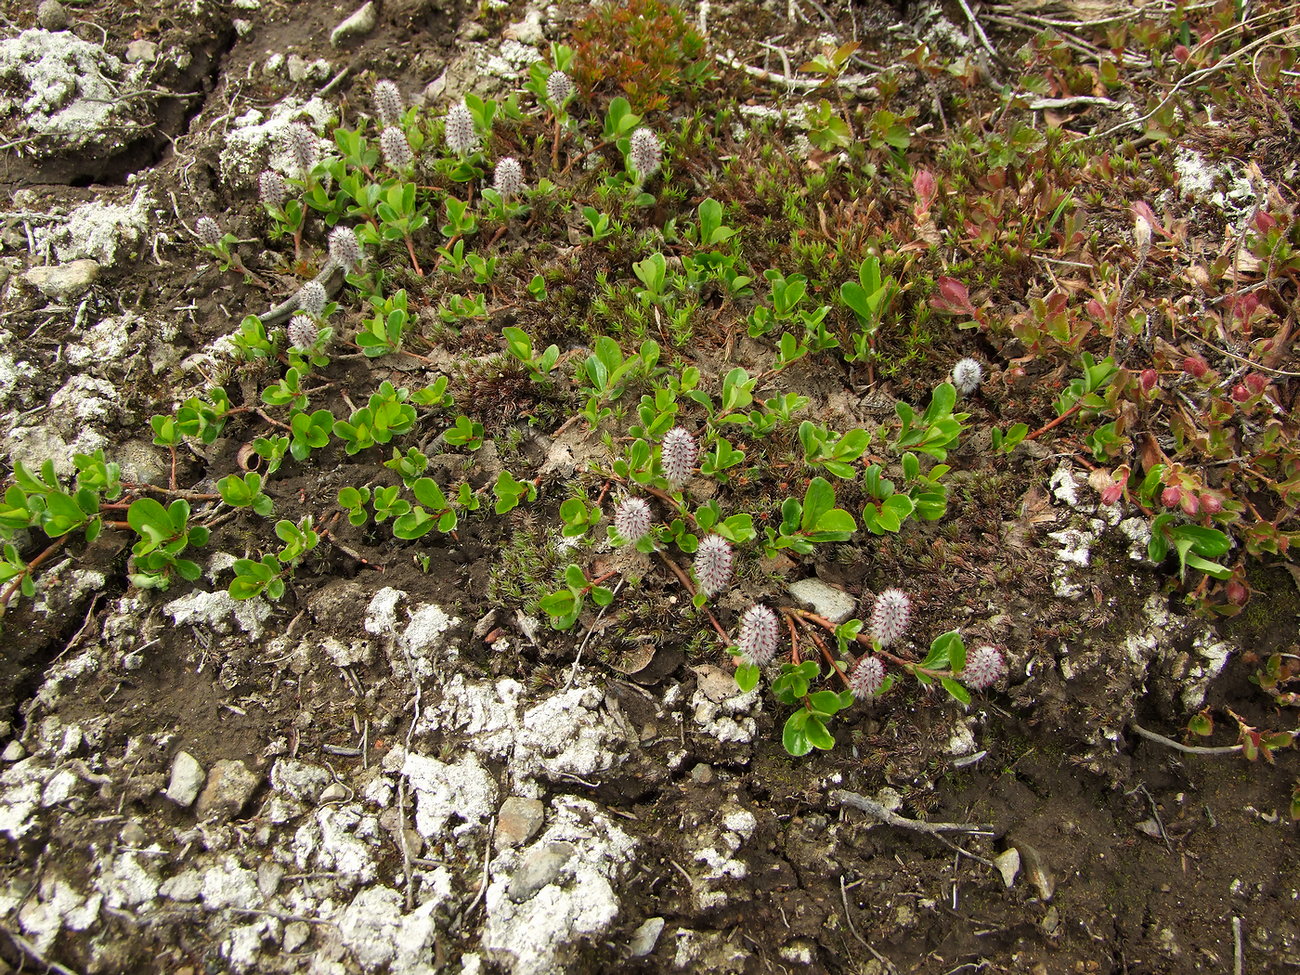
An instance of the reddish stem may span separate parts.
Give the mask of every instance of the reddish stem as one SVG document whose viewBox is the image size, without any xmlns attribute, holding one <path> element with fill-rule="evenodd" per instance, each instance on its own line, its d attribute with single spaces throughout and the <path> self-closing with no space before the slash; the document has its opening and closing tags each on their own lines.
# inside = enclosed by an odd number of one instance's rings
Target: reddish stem
<svg viewBox="0 0 1300 975">
<path fill-rule="evenodd" d="M 836 674 L 847 689 L 852 689 L 852 686 L 847 676 L 837 663 L 824 642 L 816 632 L 809 630 L 809 636 L 819 649 L 823 657 L 831 668 Z"/>
<path fill-rule="evenodd" d="M 23 580 L 31 575 L 32 571 L 60 549 L 66 542 L 69 536 L 63 535 L 52 543 L 42 552 L 27 564 L 25 571 L 15 577 L 0 596 L 0 611 L 5 608 L 15 592 L 20 587 Z"/>
<path fill-rule="evenodd" d="M 664 553 L 656 548 L 656 553 L 677 577 L 694 600 L 695 590 L 688 577 L 683 570 Z M 730 639 L 725 630 L 715 617 L 710 608 L 706 605 L 703 609 L 717 633 L 726 645 L 730 645 Z"/>
<path fill-rule="evenodd" d="M 1082 400 L 1079 400 L 1065 412 L 1039 429 L 1026 435 L 1025 440 L 1032 440 L 1051 430 L 1078 411 L 1083 405 Z"/>
</svg>

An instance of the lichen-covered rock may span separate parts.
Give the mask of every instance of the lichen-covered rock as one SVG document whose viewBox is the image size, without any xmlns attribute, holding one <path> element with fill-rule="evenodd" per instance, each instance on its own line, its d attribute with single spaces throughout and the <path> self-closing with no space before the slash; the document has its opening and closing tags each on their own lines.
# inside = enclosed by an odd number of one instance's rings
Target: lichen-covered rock
<svg viewBox="0 0 1300 975">
<path fill-rule="evenodd" d="M 100 269 L 99 263 L 89 259 L 78 259 L 65 264 L 33 267 L 24 276 L 25 281 L 51 299 L 64 302 L 73 300 L 89 289 L 98 276 Z"/>
<path fill-rule="evenodd" d="M 32 29 L 0 41 L 0 110 L 0 119 L 23 135 L 44 136 L 29 147 L 39 153 L 62 152 L 122 138 L 125 130 L 120 113 L 129 105 L 129 99 L 122 98 L 120 84 L 131 76 L 124 64 L 100 45 L 83 40 L 72 32 Z"/>
<path fill-rule="evenodd" d="M 487 920 L 483 928 L 482 943 L 494 961 L 513 975 L 537 975 L 564 970 L 581 940 L 599 937 L 619 915 L 620 901 L 614 886 L 629 866 L 637 844 L 592 802 L 561 796 L 553 802 L 551 824 L 530 850 L 504 851 L 492 862 L 491 881 L 485 896 Z M 546 867 L 547 881 L 528 897 L 518 901 L 509 894 L 520 866 L 534 850 L 552 851 Z M 551 868 L 571 849 L 552 875 Z"/>
<path fill-rule="evenodd" d="M 208 777 L 208 781 L 195 806 L 195 813 L 201 819 L 226 820 L 238 815 L 251 798 L 261 780 L 261 776 L 249 769 L 241 760 L 221 760 L 214 763 Z"/>
</svg>

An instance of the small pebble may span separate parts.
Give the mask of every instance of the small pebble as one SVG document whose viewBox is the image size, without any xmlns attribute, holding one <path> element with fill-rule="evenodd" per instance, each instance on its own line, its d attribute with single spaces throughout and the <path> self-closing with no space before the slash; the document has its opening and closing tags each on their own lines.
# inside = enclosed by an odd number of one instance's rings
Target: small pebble
<svg viewBox="0 0 1300 975">
<path fill-rule="evenodd" d="M 337 26 L 330 35 L 331 46 L 338 47 L 367 35 L 374 30 L 377 24 L 378 16 L 374 2 L 367 2 Z"/>
<path fill-rule="evenodd" d="M 69 18 L 66 10 L 58 0 L 43 0 L 37 10 L 37 21 L 40 27 L 48 31 L 62 31 L 67 29 L 69 25 Z"/>
<path fill-rule="evenodd" d="M 158 46 L 155 42 L 145 39 L 137 39 L 127 45 L 125 55 L 128 63 L 151 63 L 156 61 Z"/>
</svg>

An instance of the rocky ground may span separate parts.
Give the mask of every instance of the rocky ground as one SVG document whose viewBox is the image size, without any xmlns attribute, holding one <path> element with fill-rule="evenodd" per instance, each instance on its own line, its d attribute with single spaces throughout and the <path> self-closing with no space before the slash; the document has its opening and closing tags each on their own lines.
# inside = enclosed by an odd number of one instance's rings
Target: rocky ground
<svg viewBox="0 0 1300 975">
<path fill-rule="evenodd" d="M 1234 618 L 1191 613 L 1171 566 L 1148 561 L 1149 519 L 1133 504 L 1100 505 L 1077 441 L 1029 440 L 1013 455 L 992 453 L 986 429 L 1018 398 L 1029 422 L 1047 400 L 1031 389 L 972 397 L 973 435 L 951 454 L 948 518 L 752 570 L 748 591 L 834 619 L 869 614 L 872 594 L 898 584 L 913 594 L 918 645 L 948 628 L 1003 649 L 1007 678 L 966 707 L 910 684 L 857 708 L 835 727 L 837 747 L 793 759 L 781 746 L 784 710 L 763 687 L 740 694 L 731 663 L 667 572 L 649 566 L 641 618 L 612 621 L 589 610 L 572 631 L 555 631 L 510 586 L 527 573 L 527 538 L 558 538 L 556 510 L 601 438 L 481 370 L 516 321 L 543 335 L 554 312 L 513 312 L 531 269 L 501 283 L 490 319 L 429 343 L 424 354 L 335 362 L 330 396 L 362 400 L 381 378 L 417 388 L 443 374 L 488 427 L 476 488 L 509 465 L 537 477 L 539 508 L 464 519 L 459 532 L 410 543 L 338 520 L 337 493 L 388 451 L 285 466 L 272 492 L 279 510 L 332 528 L 279 601 L 228 595 L 234 559 L 267 550 L 260 518 L 213 502 L 216 480 L 245 464 L 257 421 L 248 413 L 212 442 L 156 447 L 149 419 L 220 381 L 255 405 L 260 378 L 234 363 L 230 335 L 318 271 L 285 240 L 270 246 L 255 184 L 295 118 L 324 134 L 369 112 L 369 83 L 386 77 L 437 118 L 467 91 L 504 99 L 589 10 L 583 6 L 393 0 L 356 11 L 321 2 L 25 4 L 0 2 L 0 136 L 5 142 L 0 242 L 0 458 L 70 480 L 74 455 L 103 450 L 128 482 L 189 490 L 214 540 L 197 554 L 202 576 L 158 591 L 131 584 L 128 530 L 73 538 L 40 566 L 34 596 L 8 593 L 0 668 L 0 969 L 93 972 L 782 972 L 1272 972 L 1300 967 L 1300 864 L 1288 808 L 1297 774 L 1294 748 L 1268 762 L 1178 750 L 1190 717 L 1208 707 L 1221 716 L 1212 747 L 1236 744 L 1225 709 L 1258 727 L 1286 731 L 1295 721 L 1250 681 L 1263 657 L 1296 648 L 1297 591 L 1283 558 L 1251 565 L 1252 601 Z M 743 72 L 778 75 L 854 36 L 867 60 L 898 61 L 919 42 L 950 53 L 980 45 L 960 6 L 899 10 L 806 2 L 692 6 L 720 75 L 709 96 L 736 100 L 733 153 L 772 136 L 758 116 L 820 97 Z M 895 398 L 922 403 L 957 351 L 991 362 L 997 382 L 1015 365 L 993 340 L 958 332 L 877 382 L 811 358 L 789 374 L 839 428 L 893 416 Z M 674 353 L 717 380 L 720 361 L 759 362 L 759 350 L 717 328 Z M 627 260 L 577 248 L 581 218 L 554 214 L 561 241 L 550 259 L 631 277 Z M 194 240 L 194 219 L 207 213 L 233 231 L 249 275 L 223 270 Z M 1028 35 L 986 18 L 994 43 L 1009 56 Z M 713 189 L 683 162 L 687 213 Z M 464 458 L 422 431 L 437 464 L 456 472 Z M 819 214 L 823 230 L 867 218 L 847 205 Z M 545 235 L 544 219 L 506 236 L 500 253 Z M 540 126 L 528 169 L 539 174 L 551 146 Z M 749 601 L 738 595 L 715 608 L 730 627 Z M 47 542 L 27 532 L 15 540 L 30 561 Z M 565 356 L 586 339 L 550 326 Z M 657 117 L 700 111 L 689 92 Z M 1222 177 L 1194 204 L 1211 213 Z M 339 314 L 346 334 L 364 317 L 356 307 Z"/>
</svg>

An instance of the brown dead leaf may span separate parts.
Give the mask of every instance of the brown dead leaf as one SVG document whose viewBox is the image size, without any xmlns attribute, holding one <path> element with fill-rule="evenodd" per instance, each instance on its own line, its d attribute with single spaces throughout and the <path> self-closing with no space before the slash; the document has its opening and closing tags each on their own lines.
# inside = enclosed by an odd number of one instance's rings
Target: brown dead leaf
<svg viewBox="0 0 1300 975">
<path fill-rule="evenodd" d="M 1155 465 L 1168 462 L 1168 458 L 1160 448 L 1154 436 L 1150 433 L 1145 433 L 1139 438 L 1138 451 L 1139 462 L 1143 471 L 1150 471 Z"/>
<path fill-rule="evenodd" d="M 1051 511 L 1051 500 L 1045 489 L 1036 484 L 1030 487 L 1022 497 L 1020 508 L 1020 519 L 1029 524 L 1038 524 L 1055 520 L 1055 516 Z"/>
</svg>

